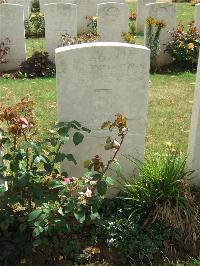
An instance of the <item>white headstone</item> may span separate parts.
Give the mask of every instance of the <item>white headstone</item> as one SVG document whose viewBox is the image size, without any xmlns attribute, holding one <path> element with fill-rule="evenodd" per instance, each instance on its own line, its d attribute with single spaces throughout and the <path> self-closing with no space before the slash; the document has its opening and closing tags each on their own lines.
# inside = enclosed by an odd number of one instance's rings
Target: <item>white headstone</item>
<svg viewBox="0 0 200 266">
<path fill-rule="evenodd" d="M 160 52 L 158 56 L 156 61 L 158 66 L 162 66 L 168 64 L 172 61 L 171 57 L 165 52 L 166 46 L 171 40 L 171 38 L 172 38 L 168 31 L 173 31 L 176 27 L 176 7 L 174 4 L 170 3 L 154 3 L 156 4 L 151 3 L 146 5 L 146 13 L 147 17 L 152 17 L 158 20 L 162 20 L 166 23 L 166 27 L 162 29 L 160 35 L 159 39 L 160 45 Z M 148 40 L 147 36 L 148 32 L 148 27 L 146 24 L 145 29 L 145 45 L 147 45 L 147 40 Z"/>
<path fill-rule="evenodd" d="M 88 26 L 87 28 L 88 22 L 88 21 L 86 18 L 87 16 L 92 17 L 96 16 L 97 11 L 96 0 L 75 0 L 75 2 L 77 6 L 77 10 L 78 28 L 78 34 L 89 31 Z"/>
<path fill-rule="evenodd" d="M 4 41 L 8 38 L 10 40 L 10 44 L 5 45 L 10 48 L 8 55 L 6 55 L 6 60 L 9 61 L 5 64 L 0 64 L 0 71 L 15 70 L 25 59 L 25 40 L 24 19 L 24 15 L 23 6 L 19 5 L 9 4 L 5 3 L 7 4 L 1 4 L 0 7 L 0 42 Z"/>
<path fill-rule="evenodd" d="M 195 25 L 200 32 L 200 3 L 198 4 L 196 4 L 195 7 Z"/>
<path fill-rule="evenodd" d="M 7 0 L 7 3 L 14 4 L 18 4 L 23 6 L 24 10 L 24 17 L 26 20 L 29 16 L 31 11 L 31 0 Z"/>
<path fill-rule="evenodd" d="M 125 3 L 125 0 L 96 0 L 96 4 L 106 3 L 110 2 L 121 3 Z"/>
<path fill-rule="evenodd" d="M 188 158 L 188 165 L 192 170 L 196 170 L 195 171 L 193 176 L 194 178 L 192 181 L 195 183 L 200 184 L 200 57 L 199 55 L 198 67 L 196 81 L 196 86 L 194 96 L 194 101 L 193 105 L 192 116 L 190 132 L 189 137 Z"/>
<path fill-rule="evenodd" d="M 76 37 L 77 35 L 77 6 L 74 4 L 70 4 L 59 3 L 55 4 L 51 4 L 45 5 L 44 11 L 45 21 L 45 33 L 46 49 L 49 54 L 50 59 L 54 60 L 55 58 L 55 49 L 59 47 L 61 44 L 61 37 L 63 34 L 67 34 L 71 36 L 72 37 Z"/>
<path fill-rule="evenodd" d="M 137 33 L 145 31 L 144 30 L 144 28 L 146 16 L 146 4 L 152 3 L 156 3 L 156 0 L 137 0 L 137 8 L 136 25 L 136 31 Z"/>
<path fill-rule="evenodd" d="M 103 146 L 106 137 L 110 136 L 110 132 L 100 130 L 101 124 L 106 121 L 113 121 L 114 115 L 119 112 L 128 118 L 128 122 L 129 132 L 123 145 L 122 153 L 127 155 L 130 154 L 136 158 L 143 159 L 146 128 L 148 88 L 150 56 L 149 49 L 142 46 L 120 43 L 115 43 L 97 42 L 64 47 L 56 49 L 57 89 L 58 118 L 61 122 L 76 120 L 92 130 L 91 134 L 87 135 L 83 143 L 77 147 L 72 144 L 67 145 L 63 151 L 74 154 L 77 159 L 78 167 L 71 165 L 69 169 L 67 164 L 63 164 L 62 169 L 67 170 L 70 175 L 77 177 L 84 173 L 83 162 L 87 159 L 93 158 L 97 154 L 101 156 L 105 160 L 110 160 L 112 152 L 105 151 Z M 122 166 L 124 175 L 128 177 L 133 174 L 133 168 L 123 156 L 120 156 L 119 160 Z"/>
<path fill-rule="evenodd" d="M 129 29 L 128 24 L 129 20 L 128 13 L 128 6 L 127 4 L 110 2 L 111 3 L 106 3 L 98 4 L 97 7 L 97 32 L 99 36 L 99 41 L 112 42 L 119 42 L 123 41 L 122 34 L 124 32 L 128 32 Z"/>
<path fill-rule="evenodd" d="M 41 13 L 45 14 L 44 13 L 44 5 L 52 3 L 68 3 L 75 4 L 75 1 L 77 0 L 39 0 L 40 5 L 40 9 Z"/>
</svg>

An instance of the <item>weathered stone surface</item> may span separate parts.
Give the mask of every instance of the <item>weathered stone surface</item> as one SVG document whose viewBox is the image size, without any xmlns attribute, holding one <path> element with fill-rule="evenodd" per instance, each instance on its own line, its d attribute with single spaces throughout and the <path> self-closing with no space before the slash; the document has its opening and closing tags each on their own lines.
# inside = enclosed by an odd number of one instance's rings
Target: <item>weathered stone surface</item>
<svg viewBox="0 0 200 266">
<path fill-rule="evenodd" d="M 7 0 L 8 3 L 13 4 L 18 4 L 23 6 L 24 10 L 24 18 L 26 19 L 28 18 L 31 11 L 31 0 Z"/>
<path fill-rule="evenodd" d="M 68 3 L 75 4 L 75 1 L 77 0 L 42 0 L 38 1 L 40 2 L 40 10 L 44 15 L 44 5 L 52 3 L 56 4 L 57 3 Z"/>
<path fill-rule="evenodd" d="M 73 37 L 77 36 L 77 6 L 74 4 L 57 3 L 55 4 L 51 4 L 45 5 L 44 11 L 45 19 L 45 33 L 46 49 L 49 54 L 50 59 L 54 60 L 55 58 L 55 49 L 59 47 L 61 44 L 61 36 L 64 34 L 68 34 Z"/>
<path fill-rule="evenodd" d="M 190 132 L 189 137 L 188 158 L 188 165 L 191 169 L 195 171 L 193 175 L 194 179 L 191 181 L 198 184 L 200 184 L 200 57 L 199 57 L 197 74 L 196 81 L 196 86 L 194 96 L 194 101 L 193 105 L 192 116 Z"/>
<path fill-rule="evenodd" d="M 137 33 L 145 31 L 144 30 L 145 20 L 147 15 L 146 14 L 146 4 L 152 3 L 156 3 L 156 0 L 138 0 L 137 3 L 137 8 L 136 25 L 136 31 Z"/>
<path fill-rule="evenodd" d="M 0 7 L 0 42 L 5 41 L 7 38 L 11 41 L 6 46 L 10 48 L 8 55 L 6 55 L 6 60 L 9 62 L 6 64 L 0 64 L 0 71 L 15 70 L 21 63 L 21 62 L 25 60 L 25 40 L 24 19 L 24 15 L 23 6 L 19 5 L 9 4 L 1 4 Z"/>
<path fill-rule="evenodd" d="M 106 3 L 110 2 L 121 3 L 125 3 L 125 0 L 112 0 L 114 1 L 108 0 L 96 0 L 96 4 Z"/>
<path fill-rule="evenodd" d="M 99 41 L 110 42 L 119 42 L 123 41 L 122 34 L 124 32 L 128 32 L 129 28 L 128 27 L 128 20 L 129 22 L 128 13 L 128 5 L 126 4 L 121 3 L 117 3 L 111 2 L 113 3 L 106 3 L 98 4 L 97 7 L 97 32 L 99 36 Z"/>
<path fill-rule="evenodd" d="M 166 22 L 166 26 L 165 28 L 161 30 L 159 41 L 160 41 L 160 52 L 157 58 L 157 66 L 162 66 L 168 64 L 172 61 L 171 57 L 165 52 L 166 46 L 170 41 L 171 40 L 171 36 L 168 31 L 173 31 L 174 28 L 175 30 L 176 24 L 176 8 L 174 4 L 170 3 L 152 3 L 146 5 L 146 13 L 147 17 L 151 17 L 155 18 L 159 20 L 164 20 L 165 24 Z M 148 27 L 146 24 L 145 29 L 145 35 L 144 33 L 145 41 L 145 45 L 149 45 L 147 43 L 148 37 L 147 39 L 148 29 L 147 31 Z"/>
<path fill-rule="evenodd" d="M 198 4 L 196 4 L 195 7 L 195 25 L 200 32 L 200 3 Z"/>
<path fill-rule="evenodd" d="M 121 43 L 103 43 L 97 42 L 95 43 L 75 45 L 56 49 L 57 87 L 57 95 L 58 115 L 59 121 L 69 121 L 76 120 L 92 130 L 92 133 L 87 135 L 83 143 L 76 148 L 72 143 L 64 147 L 64 152 L 71 153 L 75 155 L 79 164 L 75 168 L 72 164 L 64 163 L 61 170 L 67 170 L 70 175 L 75 176 L 79 176 L 84 173 L 83 164 L 84 160 L 92 158 L 98 153 L 105 161 L 111 158 L 112 152 L 104 150 L 105 138 L 109 136 L 110 132 L 100 130 L 101 124 L 108 120 L 112 121 L 115 114 L 119 112 L 128 118 L 128 122 L 129 132 L 123 146 L 119 159 L 125 176 L 128 177 L 133 174 L 133 166 L 121 154 L 129 155 L 128 154 L 143 160 L 146 128 L 147 107 L 149 72 L 149 51 L 146 47 Z"/>
</svg>

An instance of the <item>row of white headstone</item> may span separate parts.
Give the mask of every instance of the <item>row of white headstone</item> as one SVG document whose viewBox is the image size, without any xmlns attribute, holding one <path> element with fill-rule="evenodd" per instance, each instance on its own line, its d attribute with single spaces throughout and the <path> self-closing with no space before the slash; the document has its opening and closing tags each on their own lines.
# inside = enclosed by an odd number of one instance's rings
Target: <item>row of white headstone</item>
<svg viewBox="0 0 200 266">
<path fill-rule="evenodd" d="M 128 32 L 128 5 L 123 3 L 115 3 L 117 2 L 98 4 L 99 5 L 93 3 L 97 1 L 100 2 L 106 0 L 89 0 L 84 1 L 80 0 L 76 0 L 77 4 L 56 3 L 52 4 L 42 5 L 43 11 L 45 15 L 45 21 L 46 49 L 49 54 L 51 59 L 54 60 L 55 56 L 55 48 L 61 45 L 61 34 L 68 34 L 73 37 L 77 36 L 79 29 L 78 24 L 82 25 L 82 31 L 86 30 L 88 22 L 85 16 L 92 14 L 97 14 L 97 20 L 99 39 L 98 41 L 111 41 L 122 42 L 122 32 Z M 11 41 L 6 45 L 10 48 L 8 56 L 7 54 L 8 64 L 0 64 L 0 71 L 4 71 L 16 69 L 21 62 L 25 60 L 25 54 L 24 19 L 22 7 L 18 5 L 6 4 L 0 4 L 0 31 L 1 41 L 7 38 Z M 138 6 L 142 1 L 143 3 L 144 10 L 137 15 L 139 21 L 142 13 L 143 16 L 142 29 L 144 29 L 144 20 L 150 16 L 159 19 L 163 19 L 166 23 L 166 27 L 161 31 L 160 40 L 160 45 L 161 51 L 157 59 L 157 64 L 160 66 L 170 63 L 171 59 L 165 52 L 166 44 L 171 40 L 171 36 L 168 32 L 173 30 L 176 26 L 176 9 L 174 4 L 170 3 L 151 3 L 144 5 L 144 0 L 138 0 Z M 200 12 L 200 4 L 195 6 L 196 22 L 196 26 L 199 22 Z M 145 31 L 145 45 L 147 45 L 147 31 Z M 96 11 L 92 8 L 93 11 L 90 10 L 91 6 L 96 6 Z M 68 2 L 72 0 L 64 0 Z M 121 2 L 122 0 L 114 0 Z M 47 0 L 50 1 L 57 1 L 55 0 Z M 93 5 L 89 2 L 92 1 Z M 139 25 L 137 20 L 137 26 Z"/>
<path fill-rule="evenodd" d="M 45 5 L 55 3 L 53 4 L 63 3 L 67 3 L 76 4 L 77 8 L 77 32 L 80 33 L 81 33 L 87 29 L 87 25 L 86 16 L 95 17 L 97 13 L 97 4 L 104 3 L 112 2 L 119 3 L 125 3 L 125 0 L 40 0 L 40 8 L 42 13 L 45 13 Z"/>
<path fill-rule="evenodd" d="M 64 162 L 62 165 L 62 170 L 67 170 L 69 175 L 78 177 L 84 173 L 83 164 L 84 160 L 91 158 L 97 154 L 106 160 L 111 157 L 112 151 L 105 151 L 103 145 L 105 138 L 109 136 L 111 132 L 99 130 L 103 121 L 112 120 L 115 114 L 119 112 L 128 118 L 128 125 L 129 131 L 118 159 L 121 165 L 124 176 L 128 177 L 133 175 L 133 166 L 129 162 L 126 157 L 130 155 L 137 159 L 143 160 L 144 156 L 147 118 L 148 92 L 150 56 L 150 51 L 146 47 L 135 45 L 121 43 L 103 42 L 83 44 L 59 48 L 56 49 L 57 87 L 57 98 L 58 120 L 62 122 L 76 120 L 93 131 L 87 135 L 83 143 L 76 148 L 72 142 L 63 147 L 63 151 L 74 154 L 78 162 L 78 166 L 75 167 Z M 188 165 L 191 169 L 195 170 L 193 182 L 200 183 L 200 58 L 198 68 L 191 127 L 189 140 Z"/>
<path fill-rule="evenodd" d="M 85 16 L 82 20 L 83 20 L 82 27 L 77 27 L 78 19 L 78 9 L 77 5 L 73 4 L 69 4 L 61 3 L 54 4 L 50 4 L 44 5 L 45 25 L 45 29 L 46 49 L 50 57 L 53 61 L 55 57 L 55 50 L 61 43 L 61 35 L 66 34 L 70 35 L 72 37 L 77 37 L 77 33 L 84 32 L 88 31 L 87 27 L 88 21 Z M 128 32 L 128 4 L 112 2 L 108 3 L 96 4 L 97 26 L 98 41 L 105 42 L 123 42 L 122 35 L 123 32 Z"/>
</svg>

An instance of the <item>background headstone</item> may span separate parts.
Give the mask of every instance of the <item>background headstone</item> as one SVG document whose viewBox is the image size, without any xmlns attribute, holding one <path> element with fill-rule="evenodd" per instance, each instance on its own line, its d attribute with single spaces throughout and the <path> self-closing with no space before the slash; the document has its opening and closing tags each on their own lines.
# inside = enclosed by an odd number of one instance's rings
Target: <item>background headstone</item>
<svg viewBox="0 0 200 266">
<path fill-rule="evenodd" d="M 195 7 L 195 24 L 196 28 L 200 31 L 200 3 L 198 4 L 196 4 Z"/>
<path fill-rule="evenodd" d="M 168 31 L 173 31 L 176 27 L 176 8 L 174 4 L 170 3 L 152 3 L 146 5 L 146 13 L 147 17 L 152 17 L 158 20 L 162 20 L 166 23 L 166 27 L 163 29 L 161 31 L 159 39 L 160 43 L 160 51 L 156 61 L 157 61 L 157 66 L 162 66 L 171 63 L 172 60 L 170 56 L 165 52 L 166 46 L 171 40 L 171 36 Z M 148 32 L 147 28 L 147 24 L 145 27 L 145 31 L 144 35 L 145 39 L 145 45 L 147 45 L 147 40 L 148 40 L 147 36 Z"/>
<path fill-rule="evenodd" d="M 194 179 L 192 181 L 195 183 L 200 184 L 200 55 L 199 57 L 198 66 L 196 82 L 196 86 L 194 96 L 194 102 L 193 106 L 192 115 L 191 125 L 189 137 L 188 158 L 188 166 L 189 166 L 191 170 L 195 170 L 194 175 L 193 174 Z"/>
<path fill-rule="evenodd" d="M 156 0 L 137 0 L 137 10 L 136 14 L 137 12 L 136 19 L 136 31 L 137 33 L 145 31 L 144 30 L 144 28 L 146 16 L 146 4 L 152 3 L 156 3 Z"/>
<path fill-rule="evenodd" d="M 87 159 L 93 158 L 97 153 L 107 161 L 110 157 L 113 151 L 105 151 L 103 146 L 106 137 L 110 136 L 110 132 L 106 130 L 100 130 L 101 124 L 108 120 L 113 121 L 115 114 L 119 112 L 128 118 L 128 122 L 129 132 L 124 143 L 123 148 L 121 152 L 126 155 L 130 154 L 136 158 L 143 160 L 146 128 L 148 91 L 150 56 L 149 50 L 146 47 L 121 43 L 105 43 L 98 42 L 94 43 L 75 45 L 56 49 L 57 87 L 57 95 L 58 117 L 61 122 L 76 120 L 92 130 L 91 134 L 88 134 L 82 144 L 76 147 L 72 143 L 63 148 L 65 152 L 74 154 L 79 165 L 75 167 L 71 164 L 68 169 L 68 163 L 62 165 L 62 170 L 67 170 L 70 175 L 78 177 L 86 171 L 83 168 L 83 162 Z M 129 178 L 133 173 L 133 166 L 122 156 L 120 156 L 120 161 L 124 175 Z"/>
<path fill-rule="evenodd" d="M 75 4 L 75 1 L 77 0 L 41 0 L 39 1 L 40 5 L 40 9 L 41 13 L 45 14 L 44 13 L 44 5 L 52 3 L 56 4 L 54 3 L 68 3 Z"/>
<path fill-rule="evenodd" d="M 128 10 L 128 4 L 118 3 L 111 2 L 113 3 L 106 3 L 98 4 L 97 7 L 97 32 L 99 36 L 99 41 L 112 42 L 119 42 L 123 41 L 122 34 L 124 32 L 128 32 L 129 30 L 128 21 L 129 23 Z"/>
<path fill-rule="evenodd" d="M 5 45 L 10 48 L 8 55 L 6 55 L 6 60 L 9 61 L 5 64 L 0 64 L 0 71 L 15 70 L 25 59 L 25 40 L 24 17 L 24 13 L 23 6 L 19 5 L 9 4 L 5 3 L 0 5 L 0 42 L 4 41 L 8 38 L 10 40 L 10 44 Z"/>
<path fill-rule="evenodd" d="M 78 23 L 77 21 L 78 30 L 77 30 L 79 35 L 80 34 L 84 32 L 88 32 L 89 30 L 87 26 L 88 25 L 88 21 L 86 18 L 87 16 L 92 17 L 96 16 L 97 11 L 97 7 L 96 0 L 75 0 L 75 2 L 77 6 L 77 17 Z"/>
<path fill-rule="evenodd" d="M 45 35 L 46 49 L 49 54 L 50 59 L 53 60 L 55 59 L 55 49 L 59 47 L 62 43 L 61 41 L 61 37 L 63 34 L 67 34 L 71 36 L 72 37 L 76 37 L 77 35 L 77 6 L 74 4 L 57 3 L 55 4 L 49 4 L 45 5 L 44 9 L 45 23 Z"/>
<path fill-rule="evenodd" d="M 7 0 L 8 3 L 13 4 L 18 4 L 23 6 L 24 10 L 24 19 L 30 18 L 29 17 L 31 10 L 31 2 L 33 1 L 29 0 Z"/>
</svg>

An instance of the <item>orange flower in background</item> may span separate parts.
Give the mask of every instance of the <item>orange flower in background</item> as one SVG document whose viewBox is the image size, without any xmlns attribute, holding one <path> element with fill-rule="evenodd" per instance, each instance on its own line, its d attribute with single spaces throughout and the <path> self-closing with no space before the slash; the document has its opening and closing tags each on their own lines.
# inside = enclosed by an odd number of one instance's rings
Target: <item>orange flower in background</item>
<svg viewBox="0 0 200 266">
<path fill-rule="evenodd" d="M 193 43 L 189 43 L 188 45 L 188 49 L 193 49 L 194 48 L 194 44 Z"/>
</svg>

